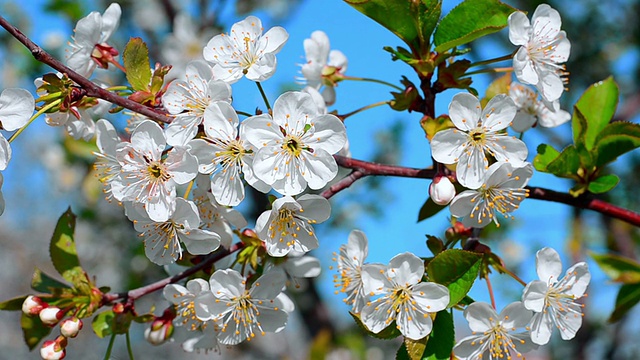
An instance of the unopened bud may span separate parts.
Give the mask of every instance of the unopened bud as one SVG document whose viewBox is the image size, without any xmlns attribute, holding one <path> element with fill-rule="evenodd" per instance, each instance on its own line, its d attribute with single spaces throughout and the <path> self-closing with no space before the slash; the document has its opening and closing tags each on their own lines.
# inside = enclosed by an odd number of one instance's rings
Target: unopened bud
<svg viewBox="0 0 640 360">
<path fill-rule="evenodd" d="M 60 332 L 63 336 L 69 338 L 75 338 L 83 326 L 83 323 L 79 318 L 73 317 L 63 321 L 60 325 Z"/>
<path fill-rule="evenodd" d="M 144 335 L 146 340 L 153 345 L 159 345 L 165 342 L 170 339 L 172 335 L 174 330 L 174 326 L 170 320 L 169 321 L 158 318 L 157 320 L 153 321 L 150 327 L 146 329 Z"/>
<path fill-rule="evenodd" d="M 35 296 L 29 295 L 24 301 L 22 305 L 22 310 L 24 314 L 31 315 L 38 315 L 46 305 L 39 297 Z"/>
<path fill-rule="evenodd" d="M 435 177 L 430 185 L 429 189 L 429 193 L 431 198 L 433 202 L 439 205 L 445 205 L 449 204 L 456 194 L 456 191 L 454 186 L 449 179 L 445 175 L 440 177 Z"/>
<path fill-rule="evenodd" d="M 66 338 L 64 336 L 60 336 L 55 340 L 49 340 L 44 342 L 40 350 L 40 354 L 42 359 L 49 360 L 58 360 L 62 359 L 66 356 L 66 352 L 65 348 L 67 344 Z"/>
<path fill-rule="evenodd" d="M 58 321 L 63 317 L 63 312 L 59 308 L 55 307 L 48 307 L 43 309 L 39 312 L 39 316 L 43 324 L 47 325 L 52 326 L 58 323 Z"/>
</svg>

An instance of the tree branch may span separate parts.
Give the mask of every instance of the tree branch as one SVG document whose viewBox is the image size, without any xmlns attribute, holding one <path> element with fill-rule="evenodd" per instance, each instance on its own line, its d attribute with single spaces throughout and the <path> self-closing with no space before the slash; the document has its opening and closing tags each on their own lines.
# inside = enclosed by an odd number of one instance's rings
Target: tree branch
<svg viewBox="0 0 640 360">
<path fill-rule="evenodd" d="M 35 59 L 68 76 L 72 80 L 86 90 L 87 96 L 100 98 L 114 104 L 128 109 L 146 116 L 151 119 L 165 123 L 170 123 L 173 118 L 140 104 L 111 92 L 103 89 L 91 81 L 72 70 L 58 60 L 53 57 L 30 39 L 14 26 L 7 21 L 4 17 L 0 16 L 0 25 L 15 38 L 30 50 Z"/>
<path fill-rule="evenodd" d="M 143 296 L 164 288 L 166 285 L 175 283 L 186 278 L 207 267 L 226 256 L 239 250 L 244 248 L 245 244 L 241 242 L 234 244 L 228 249 L 223 249 L 206 257 L 204 261 L 175 275 L 144 286 L 121 293 L 107 293 L 102 296 L 102 304 L 104 305 L 112 303 L 121 299 L 127 299 L 127 301 L 133 301 Z"/>
</svg>

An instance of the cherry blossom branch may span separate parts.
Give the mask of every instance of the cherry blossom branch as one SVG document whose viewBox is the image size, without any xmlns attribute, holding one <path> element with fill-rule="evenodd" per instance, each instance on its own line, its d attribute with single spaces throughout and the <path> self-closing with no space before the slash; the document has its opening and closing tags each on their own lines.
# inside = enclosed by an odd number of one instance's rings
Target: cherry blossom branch
<svg viewBox="0 0 640 360">
<path fill-rule="evenodd" d="M 173 118 L 148 107 L 113 93 L 102 88 L 91 81 L 72 70 L 61 62 L 53 57 L 30 39 L 14 26 L 7 21 L 4 17 L 0 16 L 0 25 L 10 34 L 25 46 L 31 53 L 36 60 L 43 63 L 60 72 L 67 74 L 68 77 L 86 90 L 86 96 L 99 98 L 141 114 L 151 119 L 165 123 L 170 123 Z"/>
<path fill-rule="evenodd" d="M 144 286 L 121 293 L 107 293 L 102 296 L 102 302 L 104 305 L 109 304 L 121 299 L 127 299 L 127 301 L 133 301 L 143 296 L 162 289 L 167 285 L 175 283 L 180 281 L 211 265 L 226 256 L 244 248 L 245 244 L 241 242 L 233 244 L 229 249 L 222 249 L 219 251 L 206 257 L 202 262 L 175 275 Z"/>
<path fill-rule="evenodd" d="M 357 180 L 365 176 L 391 176 L 432 179 L 437 171 L 430 169 L 420 169 L 389 165 L 380 164 L 334 155 L 335 160 L 340 166 L 356 170 L 362 174 L 352 178 L 351 175 L 355 175 L 353 171 L 347 178 L 343 179 L 321 194 L 327 198 L 348 187 Z M 534 187 L 528 186 L 529 192 L 529 198 L 541 200 L 561 203 L 579 208 L 592 210 L 616 219 L 622 220 L 635 226 L 640 226 L 640 214 L 636 212 L 623 208 L 601 200 L 586 196 L 576 198 L 569 194 L 538 187 Z"/>
</svg>

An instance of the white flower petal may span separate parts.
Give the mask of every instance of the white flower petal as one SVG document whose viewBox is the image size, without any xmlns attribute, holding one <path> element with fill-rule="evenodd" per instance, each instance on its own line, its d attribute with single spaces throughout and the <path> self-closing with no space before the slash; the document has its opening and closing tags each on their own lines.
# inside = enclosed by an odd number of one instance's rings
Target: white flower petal
<svg viewBox="0 0 640 360">
<path fill-rule="evenodd" d="M 451 120 L 458 129 L 465 130 L 467 131 L 476 128 L 482 111 L 482 109 L 478 98 L 468 93 L 458 93 L 453 98 L 449 106 L 449 115 Z"/>
<path fill-rule="evenodd" d="M 562 271 L 562 264 L 558 253 L 554 249 L 546 247 L 536 252 L 536 269 L 539 279 L 546 282 L 548 284 L 554 284 L 558 279 Z"/>
<path fill-rule="evenodd" d="M 9 131 L 13 131 L 26 125 L 34 110 L 35 104 L 32 94 L 26 90 L 18 88 L 7 88 L 0 95 L 0 122 L 5 130 Z"/>
</svg>

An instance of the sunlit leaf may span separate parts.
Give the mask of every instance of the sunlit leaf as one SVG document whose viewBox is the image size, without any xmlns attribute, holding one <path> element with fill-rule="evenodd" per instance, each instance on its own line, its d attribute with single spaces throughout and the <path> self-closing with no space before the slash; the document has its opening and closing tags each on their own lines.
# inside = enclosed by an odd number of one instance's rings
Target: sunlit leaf
<svg viewBox="0 0 640 360">
<path fill-rule="evenodd" d="M 141 38 L 136 37 L 130 39 L 124 50 L 123 57 L 124 66 L 127 71 L 126 74 L 127 79 L 134 90 L 138 91 L 147 90 L 150 84 L 152 74 L 149 63 L 149 55 L 147 46 Z"/>
<path fill-rule="evenodd" d="M 54 267 L 64 279 L 75 285 L 87 280 L 83 270 L 80 265 L 75 245 L 74 237 L 75 223 L 76 217 L 69 208 L 59 219 L 50 242 L 50 255 Z"/>
<path fill-rule="evenodd" d="M 449 307 L 456 305 L 463 299 L 471 288 L 478 274 L 482 260 L 482 255 L 480 254 L 468 251 L 455 249 L 451 249 L 442 252 L 436 256 L 427 266 L 427 273 L 430 280 L 443 285 L 449 289 L 450 297 Z"/>
<path fill-rule="evenodd" d="M 598 194 L 607 192 L 614 188 L 619 182 L 620 178 L 613 174 L 609 174 L 598 177 L 594 180 L 590 181 L 588 185 L 588 189 L 591 193 Z"/>
<path fill-rule="evenodd" d="M 608 78 L 592 85 L 586 90 L 575 105 L 575 107 L 586 120 L 586 130 L 577 116 L 573 116 L 572 122 L 574 141 L 575 144 L 583 143 L 589 151 L 594 147 L 596 138 L 604 128 L 608 125 L 614 114 L 617 106 L 619 93 L 617 85 L 611 76 Z"/>
</svg>

